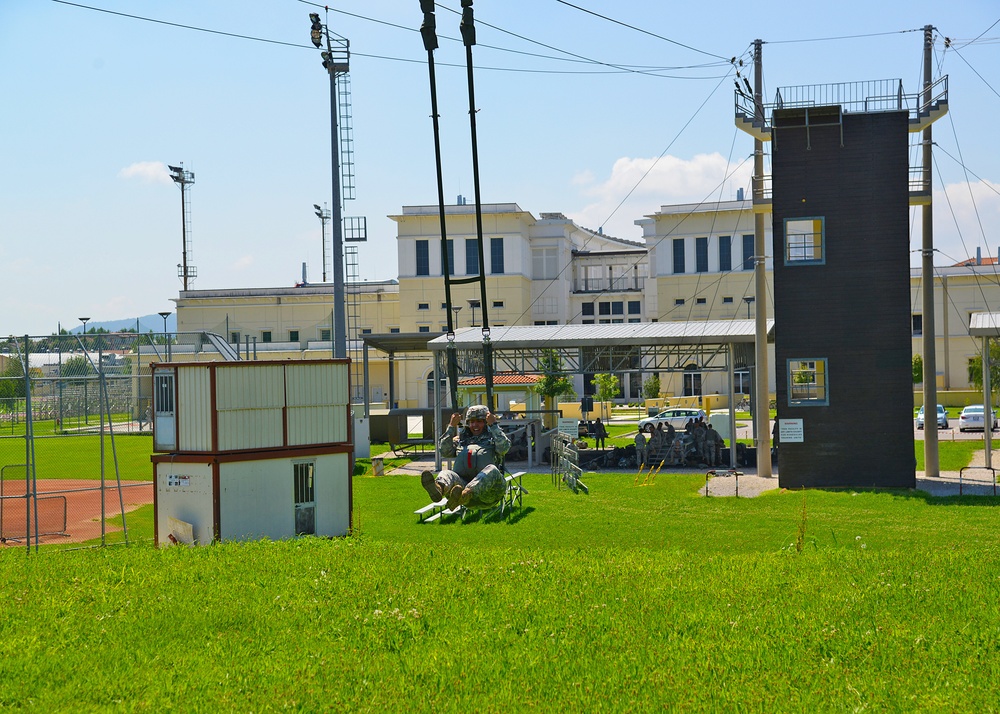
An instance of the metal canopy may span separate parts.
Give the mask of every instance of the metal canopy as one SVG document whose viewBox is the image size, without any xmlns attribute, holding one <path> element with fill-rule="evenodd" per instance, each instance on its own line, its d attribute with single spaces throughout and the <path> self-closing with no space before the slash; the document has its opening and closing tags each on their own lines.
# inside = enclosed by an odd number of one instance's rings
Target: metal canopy
<svg viewBox="0 0 1000 714">
<path fill-rule="evenodd" d="M 490 328 L 494 362 L 498 371 L 513 371 L 529 374 L 538 372 L 537 366 L 543 351 L 555 350 L 566 373 L 582 373 L 636 371 L 683 371 L 694 363 L 702 371 L 723 371 L 729 368 L 727 357 L 732 346 L 733 368 L 749 367 L 754 361 L 755 320 L 719 320 L 697 322 L 627 323 L 607 325 L 514 326 Z M 466 375 L 482 374 L 482 333 L 480 327 L 456 330 L 454 344 L 458 354 L 460 370 Z M 445 334 L 428 341 L 427 348 L 440 354 L 451 343 Z M 768 320 L 768 341 L 773 342 L 774 320 Z"/>
<path fill-rule="evenodd" d="M 406 352 L 428 352 L 430 348 L 428 343 L 436 337 L 433 333 L 391 333 L 387 334 L 368 334 L 361 336 L 366 347 L 371 347 L 390 354 Z"/>
<path fill-rule="evenodd" d="M 990 312 L 981 312 L 970 314 L 970 335 L 974 337 L 1000 337 L 1000 313 Z"/>
</svg>

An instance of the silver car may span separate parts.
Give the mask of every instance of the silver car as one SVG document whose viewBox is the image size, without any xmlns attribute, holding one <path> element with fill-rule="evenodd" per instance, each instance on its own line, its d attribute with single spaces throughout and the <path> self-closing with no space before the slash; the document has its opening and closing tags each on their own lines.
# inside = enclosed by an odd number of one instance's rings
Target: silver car
<svg viewBox="0 0 1000 714">
<path fill-rule="evenodd" d="M 947 413 L 943 405 L 938 404 L 937 407 L 937 422 L 939 427 L 946 430 L 949 426 Z M 924 407 L 921 406 L 917 415 L 916 422 L 916 429 L 924 429 Z"/>
<path fill-rule="evenodd" d="M 649 433 L 656 429 L 659 424 L 667 425 L 668 423 L 672 425 L 678 430 L 683 430 L 689 421 L 693 419 L 704 418 L 706 415 L 704 411 L 700 409 L 686 408 L 682 407 L 676 407 L 667 409 L 651 417 L 644 418 L 638 422 L 639 430 Z"/>
</svg>

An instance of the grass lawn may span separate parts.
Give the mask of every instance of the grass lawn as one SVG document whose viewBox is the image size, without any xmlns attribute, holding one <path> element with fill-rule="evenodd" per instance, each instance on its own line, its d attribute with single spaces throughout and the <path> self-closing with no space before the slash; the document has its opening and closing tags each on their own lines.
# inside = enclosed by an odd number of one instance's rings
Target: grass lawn
<svg viewBox="0 0 1000 714">
<path fill-rule="evenodd" d="M 704 476 L 660 474 L 654 486 L 634 486 L 634 474 L 588 473 L 589 496 L 555 488 L 547 474 L 526 475 L 525 509 L 508 519 L 419 524 L 411 511 L 427 499 L 413 475 L 354 478 L 355 535 L 349 538 L 218 544 L 210 547 L 155 550 L 150 545 L 32 554 L 13 548 L 0 550 L 5 616 L 0 621 L 0 706 L 35 711 L 170 710 L 451 711 L 460 709 L 566 711 L 993 711 L 1000 663 L 1000 547 L 996 539 L 1000 498 L 931 498 L 919 492 L 771 492 L 755 499 L 698 497 Z"/>
</svg>

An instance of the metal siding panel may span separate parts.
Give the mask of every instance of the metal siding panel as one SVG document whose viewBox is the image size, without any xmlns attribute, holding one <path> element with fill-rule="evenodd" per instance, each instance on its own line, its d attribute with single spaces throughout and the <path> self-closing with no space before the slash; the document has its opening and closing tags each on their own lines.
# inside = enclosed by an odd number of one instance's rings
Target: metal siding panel
<svg viewBox="0 0 1000 714">
<path fill-rule="evenodd" d="M 348 438 L 346 408 L 342 405 L 326 405 L 322 406 L 291 407 L 287 410 L 288 428 L 289 446 L 301 446 L 315 444 L 346 443 Z"/>
<path fill-rule="evenodd" d="M 178 421 L 178 451 L 209 451 L 211 447 L 211 397 L 209 389 L 210 377 L 208 368 L 203 366 L 184 366 L 177 369 L 179 411 L 180 417 Z"/>
<path fill-rule="evenodd" d="M 219 450 L 228 451 L 246 449 L 275 448 L 283 445 L 282 409 L 247 409 L 243 410 L 219 411 Z"/>
<path fill-rule="evenodd" d="M 282 406 L 284 402 L 284 371 L 282 365 L 258 366 L 252 362 L 252 366 L 219 366 L 217 373 L 217 404 L 220 411 L 236 409 L 273 408 Z"/>
</svg>

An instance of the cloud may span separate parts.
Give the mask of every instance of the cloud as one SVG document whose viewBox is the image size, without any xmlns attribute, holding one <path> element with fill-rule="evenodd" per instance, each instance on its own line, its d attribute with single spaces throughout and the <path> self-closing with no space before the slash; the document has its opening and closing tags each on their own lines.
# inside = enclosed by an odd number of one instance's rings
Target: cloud
<svg viewBox="0 0 1000 714">
<path fill-rule="evenodd" d="M 145 183 L 157 183 L 170 184 L 171 180 L 166 165 L 161 162 L 136 162 L 120 170 L 118 176 L 125 179 L 137 179 Z"/>
<path fill-rule="evenodd" d="M 232 270 L 241 271 L 248 269 L 254 264 L 254 255 L 245 255 L 240 258 L 232 265 Z"/>
<path fill-rule="evenodd" d="M 593 228 L 604 227 L 604 232 L 619 237 L 638 240 L 641 234 L 633 221 L 658 210 L 663 205 L 735 199 L 737 188 L 744 187 L 748 195 L 753 162 L 747 161 L 733 166 L 718 153 L 697 155 L 688 160 L 668 155 L 660 158 L 637 158 L 623 157 L 614 162 L 609 178 L 599 183 L 586 183 L 586 174 L 579 174 L 572 179 L 580 189 L 582 196 L 590 201 L 582 209 L 567 213 L 580 225 Z"/>
</svg>

